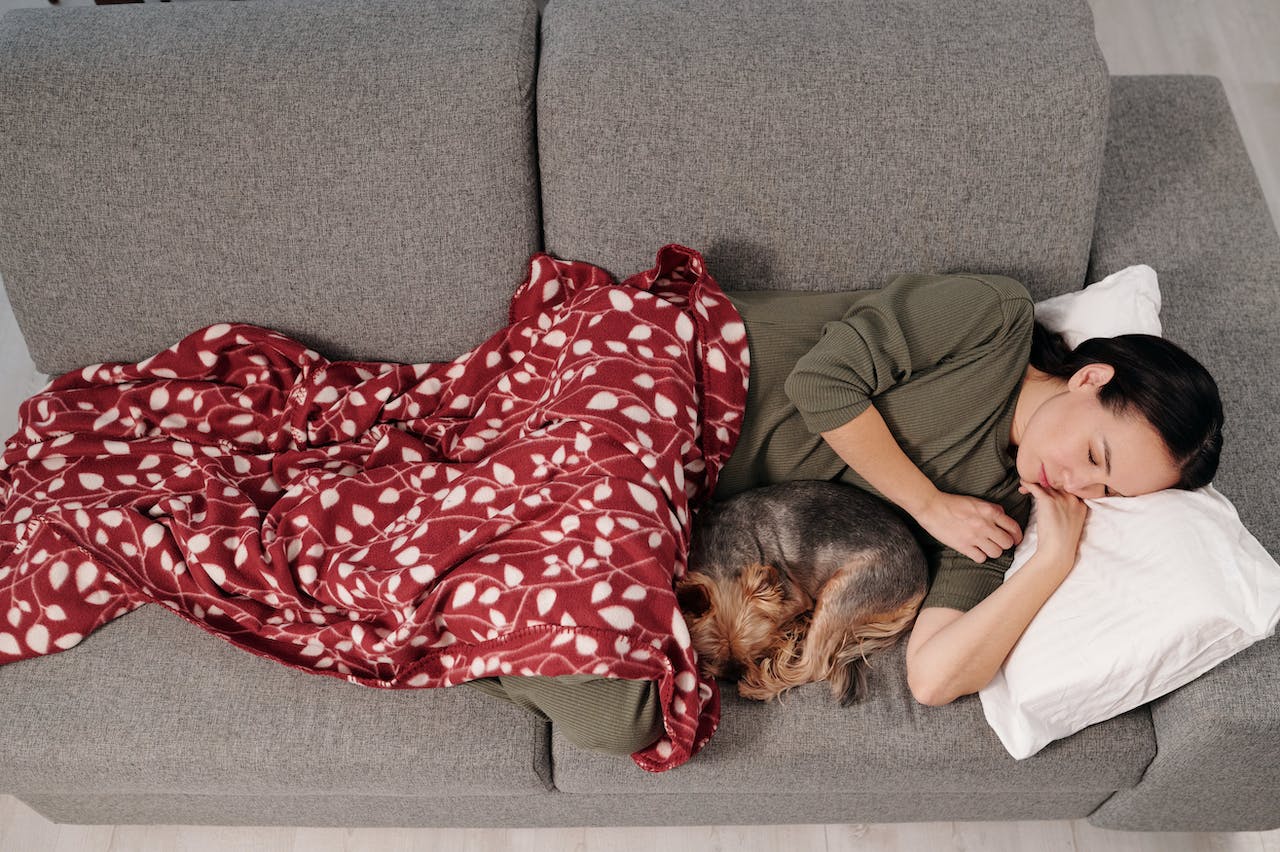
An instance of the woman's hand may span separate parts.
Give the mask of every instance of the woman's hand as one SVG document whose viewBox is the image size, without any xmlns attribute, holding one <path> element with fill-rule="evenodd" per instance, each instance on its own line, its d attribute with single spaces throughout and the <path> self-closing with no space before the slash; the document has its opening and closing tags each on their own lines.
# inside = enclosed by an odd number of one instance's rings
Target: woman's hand
<svg viewBox="0 0 1280 852">
<path fill-rule="evenodd" d="M 1018 491 L 1031 495 L 1035 501 L 1037 516 L 1037 552 L 1043 551 L 1065 559 L 1070 565 L 1074 564 L 1088 511 L 1088 506 L 1083 500 L 1067 492 L 1043 488 L 1040 484 L 1024 480 Z"/>
<path fill-rule="evenodd" d="M 1020 490 L 1036 499 L 1038 547 L 1023 566 L 977 605 L 965 612 L 940 606 L 922 610 L 916 620 L 907 649 L 907 679 L 912 693 L 922 704 L 935 705 L 946 704 L 960 696 L 975 693 L 990 683 L 1033 618 L 1073 569 L 1088 507 L 1070 493 L 1042 489 L 1038 484 L 1023 482 Z"/>
<path fill-rule="evenodd" d="M 999 505 L 972 497 L 937 491 L 914 516 L 923 529 L 940 542 L 979 563 L 998 556 L 1004 551 L 1022 541 L 1022 532 L 1017 522 L 1005 513 Z"/>
</svg>

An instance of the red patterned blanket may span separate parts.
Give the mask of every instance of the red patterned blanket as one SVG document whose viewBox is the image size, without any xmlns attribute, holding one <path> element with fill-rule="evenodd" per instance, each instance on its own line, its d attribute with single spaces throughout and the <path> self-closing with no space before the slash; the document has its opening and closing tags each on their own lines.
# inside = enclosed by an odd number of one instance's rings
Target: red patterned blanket
<svg viewBox="0 0 1280 852">
<path fill-rule="evenodd" d="M 246 324 L 211 325 L 138 365 L 99 364 L 62 376 L 21 406 L 19 426 L 0 462 L 0 663 L 66 650 L 102 624 L 155 601 L 239 647 L 300 669 L 386 688 L 440 687 L 494 674 L 591 674 L 658 681 L 666 735 L 632 758 L 650 772 L 679 766 L 702 747 L 718 726 L 719 695 L 714 682 L 701 679 L 671 585 L 684 570 L 692 509 L 708 496 L 738 436 L 749 360 L 743 326 L 695 251 L 671 244 L 660 251 L 654 268 L 616 284 L 598 267 L 537 254 L 513 299 L 508 327 L 452 363 L 415 365 L 331 361 L 278 333 Z"/>
</svg>

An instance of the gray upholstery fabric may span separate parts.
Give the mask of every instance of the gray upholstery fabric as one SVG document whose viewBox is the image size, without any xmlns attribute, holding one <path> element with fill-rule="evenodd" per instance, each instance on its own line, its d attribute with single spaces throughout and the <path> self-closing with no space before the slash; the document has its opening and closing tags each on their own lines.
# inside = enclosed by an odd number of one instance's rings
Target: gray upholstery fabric
<svg viewBox="0 0 1280 852">
<path fill-rule="evenodd" d="M 1273 554 L 1280 546 L 1280 451 L 1274 443 L 1280 248 L 1218 83 L 1194 78 L 1117 78 L 1105 165 L 1101 154 L 1109 91 L 1084 0 L 949 4 L 945 25 L 935 4 L 749 0 L 732 8 L 702 0 L 555 0 L 547 10 L 538 94 L 547 249 L 604 265 L 620 277 L 647 267 L 663 241 L 700 248 L 725 286 L 830 289 L 878 285 L 897 272 L 966 269 L 1018 276 L 1039 299 L 1141 261 L 1160 272 L 1166 332 L 1205 360 L 1222 382 L 1230 422 L 1219 486 Z M 50 373 L 98 360 L 139 360 L 208 321 L 238 319 L 277 327 L 332 355 L 421 361 L 452 357 L 501 325 L 508 298 L 541 240 L 532 112 L 536 8 L 532 0 L 274 0 L 269 4 L 192 4 L 10 12 L 0 26 L 0 269 L 37 366 Z M 312 825 L 617 825 L 1083 818 L 1117 829 L 1242 829 L 1279 827 L 1280 639 L 1261 643 L 1165 698 L 1013 762 L 1001 748 L 973 696 L 942 708 L 920 707 L 906 689 L 901 645 L 873 669 L 868 702 L 841 710 L 819 684 L 800 688 L 779 704 L 744 703 L 726 688 L 721 730 L 695 760 L 662 776 L 579 750 L 527 713 L 464 689 L 380 691 L 293 671 L 230 646 L 154 606 L 108 624 L 71 651 L 0 668 L 0 786 L 57 821 Z"/>
<path fill-rule="evenodd" d="M 55 822 L 225 825 L 467 827 L 638 826 L 921 822 L 925 821 L 1077 819 L 1087 816 L 1106 795 L 1087 790 L 1048 792 L 1033 791 L 936 793 L 924 791 L 855 794 L 823 790 L 798 794 L 785 791 L 788 779 L 779 778 L 776 792 L 737 795 L 715 786 L 698 793 L 627 795 L 549 793 L 541 796 L 425 798 L 311 794 L 256 796 L 173 794 L 24 795 L 26 803 Z"/>
<path fill-rule="evenodd" d="M 70 651 L 0 667 L 0 791 L 21 795 L 123 795 L 269 796 L 278 795 L 433 797 L 522 796 L 551 787 L 547 724 L 518 708 L 501 705 L 469 689 L 381 690 L 297 671 L 233 647 L 157 605 L 147 606 L 106 625 Z"/>
<path fill-rule="evenodd" d="M 1157 270 L 1163 298 L 1161 316 L 1166 336 L 1184 345 L 1205 363 L 1220 384 L 1226 413 L 1223 460 L 1215 486 L 1234 502 L 1245 525 L 1273 555 L 1280 555 L 1280 516 L 1275 507 L 1280 489 L 1280 448 L 1275 439 L 1280 390 L 1275 371 L 1280 359 L 1280 241 L 1219 81 L 1211 77 L 1115 77 L 1112 115 L 1091 279 L 1133 263 L 1149 263 Z M 1280 636 L 1256 645 L 1151 705 L 1159 751 L 1139 786 L 1117 793 L 1091 820 L 1102 827 L 1155 830 L 1265 830 L 1280 827 Z"/>
<path fill-rule="evenodd" d="M 505 324 L 508 301 L 540 243 L 532 113 L 537 11 L 535 0 L 273 0 L 269 3 L 199 3 L 12 11 L 0 26 L 0 265 L 14 311 L 38 369 L 53 374 L 103 360 L 140 361 L 203 325 L 232 319 L 276 328 L 333 357 L 416 362 L 451 359 Z"/>
<path fill-rule="evenodd" d="M 782 704 L 748 701 L 738 697 L 734 685 L 722 684 L 722 727 L 695 760 L 662 777 L 632 771 L 600 755 L 578 748 L 553 729 L 552 745 L 556 787 L 563 792 L 646 795 L 680 792 L 690 794 L 716 789 L 735 796 L 775 792 L 784 778 L 786 790 L 814 794 L 874 795 L 891 791 L 907 794 L 959 793 L 976 790 L 1014 794 L 1051 791 L 1124 789 L 1137 784 L 1156 750 L 1149 715 L 1143 707 L 1053 744 L 1031 759 L 1019 762 L 1010 757 L 984 719 L 979 699 L 972 695 L 937 709 L 918 704 L 911 695 L 905 677 L 905 643 L 874 659 L 867 701 L 843 709 L 831 696 L 827 684 L 809 684 L 784 694 Z"/>
<path fill-rule="evenodd" d="M 898 273 L 965 270 L 1010 275 L 1026 283 L 1037 299 L 1084 283 L 1104 140 L 1108 81 L 1086 2 L 981 0 L 940 4 L 833 0 L 715 2 L 711 0 L 642 0 L 626 3 L 556 0 L 544 12 L 538 83 L 538 138 L 546 250 L 558 256 L 589 259 L 622 276 L 646 267 L 656 245 L 676 240 L 704 252 L 713 275 L 728 289 L 832 290 L 882 286 Z"/>
</svg>

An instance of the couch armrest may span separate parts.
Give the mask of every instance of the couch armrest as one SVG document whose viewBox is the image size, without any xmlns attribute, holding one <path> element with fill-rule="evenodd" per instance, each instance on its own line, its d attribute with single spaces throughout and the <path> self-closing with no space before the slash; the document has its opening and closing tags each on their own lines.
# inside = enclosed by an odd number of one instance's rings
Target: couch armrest
<svg viewBox="0 0 1280 852">
<path fill-rule="evenodd" d="M 1215 487 L 1234 502 L 1245 525 L 1274 556 L 1280 551 L 1280 513 L 1274 500 L 1280 491 L 1280 444 L 1275 439 L 1280 399 L 1275 367 L 1280 361 L 1280 241 L 1220 82 L 1213 77 L 1113 77 L 1110 126 L 1090 270 L 1090 281 L 1133 263 L 1147 263 L 1157 270 L 1163 297 L 1161 317 L 1165 335 L 1191 351 L 1217 378 L 1225 406 L 1224 452 Z M 1280 636 L 1256 644 L 1191 683 L 1150 705 L 1159 750 L 1137 787 L 1117 792 L 1089 818 L 1095 826 L 1138 830 L 1269 830 L 1280 824 Z"/>
</svg>

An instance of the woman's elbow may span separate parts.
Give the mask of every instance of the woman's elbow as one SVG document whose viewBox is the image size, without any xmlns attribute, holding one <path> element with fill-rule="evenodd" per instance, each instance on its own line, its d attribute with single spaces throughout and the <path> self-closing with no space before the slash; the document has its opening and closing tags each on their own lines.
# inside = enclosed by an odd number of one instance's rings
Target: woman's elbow
<svg viewBox="0 0 1280 852">
<path fill-rule="evenodd" d="M 925 685 L 913 683 L 909 683 L 913 697 L 920 704 L 928 706 L 943 706 L 953 701 L 956 696 L 950 695 L 943 690 L 932 685 Z"/>
<path fill-rule="evenodd" d="M 945 679 L 934 673 L 921 671 L 918 667 L 914 669 L 908 664 L 907 671 L 908 686 L 914 699 L 920 704 L 928 706 L 943 706 L 952 702 L 961 695 L 949 686 Z"/>
</svg>

